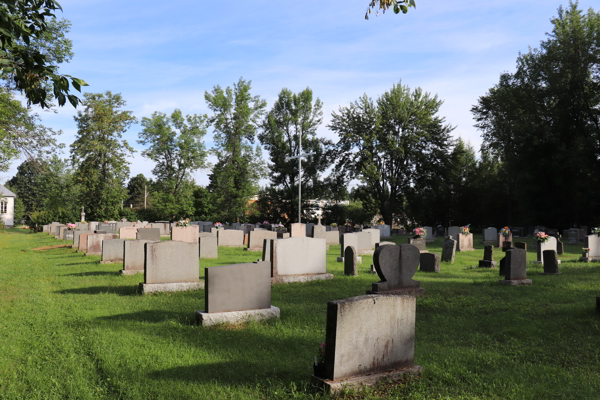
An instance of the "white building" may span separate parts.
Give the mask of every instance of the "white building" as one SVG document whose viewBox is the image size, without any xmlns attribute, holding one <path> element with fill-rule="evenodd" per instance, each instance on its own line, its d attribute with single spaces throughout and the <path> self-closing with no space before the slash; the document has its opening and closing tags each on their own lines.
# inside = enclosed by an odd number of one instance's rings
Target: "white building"
<svg viewBox="0 0 600 400">
<path fill-rule="evenodd" d="M 15 201 L 16 195 L 2 185 L 0 185 L 0 217 L 4 223 L 5 227 L 14 227 L 14 211 Z"/>
</svg>

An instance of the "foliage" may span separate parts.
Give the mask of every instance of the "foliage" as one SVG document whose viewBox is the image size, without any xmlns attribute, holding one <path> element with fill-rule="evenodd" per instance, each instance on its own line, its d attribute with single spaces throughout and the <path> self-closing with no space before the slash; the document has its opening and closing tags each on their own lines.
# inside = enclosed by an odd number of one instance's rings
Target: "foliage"
<svg viewBox="0 0 600 400">
<path fill-rule="evenodd" d="M 134 207 L 135 208 L 144 208 L 145 203 L 147 207 L 151 207 L 151 199 L 149 198 L 144 199 L 146 195 L 149 195 L 153 182 L 151 179 L 147 179 L 143 174 L 139 174 L 130 179 L 127 185 L 128 198 L 125 203 Z"/>
<path fill-rule="evenodd" d="M 48 87 L 52 86 L 52 93 L 61 107 L 68 100 L 75 108 L 81 100 L 76 96 L 70 93 L 70 86 L 81 92 L 81 86 L 87 86 L 86 81 L 67 75 L 61 75 L 57 73 L 57 64 L 68 60 L 72 54 L 70 48 L 70 42 L 66 42 L 63 32 L 68 31 L 68 27 L 65 22 L 56 22 L 55 14 L 56 10 L 62 10 L 59 3 L 54 0 L 7 0 L 0 5 L 0 65 L 2 69 L 4 79 L 8 75 L 12 77 L 16 89 L 24 92 L 29 104 L 38 104 L 43 108 L 49 107 L 51 98 L 48 94 Z"/>
<path fill-rule="evenodd" d="M 598 72 L 600 25 L 600 15 L 591 9 L 585 14 L 577 8 L 577 4 L 570 3 L 566 9 L 559 8 L 557 17 L 552 20 L 552 31 L 537 49 L 532 49 L 518 57 L 516 72 L 502 74 L 498 83 L 480 98 L 472 110 L 483 138 L 482 152 L 501 161 L 503 183 L 508 198 L 504 206 L 509 211 L 511 219 L 532 225 L 542 222 L 548 226 L 572 226 L 576 224 L 600 222 L 600 177 L 597 172 L 600 158 L 600 76 Z M 547 197 L 552 192 L 552 201 L 540 202 L 536 199 Z"/>
<path fill-rule="evenodd" d="M 535 234 L 535 239 L 539 242 L 545 242 L 549 240 L 549 235 L 544 232 L 540 231 Z"/>
<path fill-rule="evenodd" d="M 367 8 L 367 12 L 365 14 L 365 19 L 368 20 L 372 9 L 379 8 L 383 13 L 391 8 L 395 14 L 399 14 L 401 12 L 405 14 L 408 12 L 408 8 L 412 7 L 416 8 L 416 4 L 415 0 L 372 0 L 369 4 Z M 380 14 L 378 10 L 376 15 Z"/>
<path fill-rule="evenodd" d="M 119 94 L 113 94 L 108 91 L 103 94 L 96 94 L 86 93 L 83 103 L 84 111 L 79 111 L 75 117 L 78 128 L 76 139 L 71 145 L 71 158 L 76 170 L 75 174 L 76 182 L 81 185 L 81 203 L 88 211 L 88 219 L 94 220 L 117 219 L 123 201 L 128 195 L 123 187 L 129 173 L 128 161 L 126 157 L 134 151 L 125 140 L 121 140 L 122 135 L 136 119 L 131 112 L 122 110 L 126 103 Z"/>
<path fill-rule="evenodd" d="M 213 216 L 215 212 L 212 195 L 207 188 L 201 186 L 197 186 L 194 188 L 193 195 L 194 202 L 193 206 L 195 211 L 194 216 L 194 220 L 205 221 L 209 221 L 213 220 Z"/>
<path fill-rule="evenodd" d="M 5 89 L 0 89 L 0 171 L 7 171 L 11 161 L 23 155 L 29 159 L 37 158 L 41 159 L 51 154 L 58 148 L 62 148 L 62 145 L 57 145 L 54 136 L 61 133 L 45 127 L 40 124 L 41 119 L 38 114 L 32 112 L 23 106 L 18 100 L 14 99 L 13 95 Z"/>
<path fill-rule="evenodd" d="M 250 95 L 251 83 L 241 78 L 232 88 L 228 87 L 224 90 L 218 85 L 214 87 L 211 93 L 205 92 L 205 99 L 210 109 L 213 113 L 209 120 L 214 130 L 214 140 L 215 146 L 213 152 L 218 160 L 209 176 L 210 182 L 208 188 L 212 195 L 215 208 L 215 218 L 232 222 L 245 219 L 245 212 L 249 199 L 258 193 L 258 183 L 261 177 L 265 176 L 265 169 L 260 146 L 253 147 L 257 129 L 266 107 L 266 102 L 259 97 Z"/>
<path fill-rule="evenodd" d="M 25 207 L 23 201 L 18 197 L 16 197 L 14 203 L 14 224 L 15 226 L 20 224 L 22 220 L 26 217 L 25 211 Z M 11 191 L 13 190 L 9 188 Z"/>
<path fill-rule="evenodd" d="M 315 153 L 309 157 L 302 159 L 302 196 L 304 200 L 302 208 L 306 209 L 306 200 L 321 198 L 324 191 L 320 175 L 331 165 L 331 156 L 328 151 L 332 144 L 329 140 L 317 137 L 317 129 L 322 121 L 323 114 L 321 101 L 317 98 L 313 103 L 313 93 L 309 87 L 297 94 L 284 87 L 279 94 L 278 98 L 262 123 L 262 130 L 258 137 L 261 143 L 269 153 L 269 175 L 271 183 L 268 200 L 273 208 L 277 209 L 278 215 L 285 223 L 296 220 L 298 213 L 298 186 L 299 166 L 298 159 L 287 160 L 288 157 L 298 156 L 302 146 L 302 153 Z"/>
<path fill-rule="evenodd" d="M 152 199 L 153 220 L 161 220 L 174 221 L 194 215 L 195 210 L 194 205 L 194 197 L 195 183 L 191 180 L 184 180 L 179 185 L 178 192 L 175 194 L 171 192 L 162 190 L 161 184 L 155 184 L 151 195 Z"/>
<path fill-rule="evenodd" d="M 339 112 L 334 112 L 329 128 L 340 137 L 337 144 L 338 158 L 336 169 L 359 179 L 362 183 L 360 190 L 368 194 L 386 223 L 391 225 L 394 214 L 405 215 L 407 210 L 406 204 L 407 196 L 419 180 L 433 178 L 442 170 L 448 155 L 452 127 L 444 123 L 444 118 L 437 116 L 442 101 L 419 88 L 412 91 L 406 86 L 398 84 L 379 98 L 376 104 L 366 95 L 346 107 L 340 107 Z"/>
</svg>

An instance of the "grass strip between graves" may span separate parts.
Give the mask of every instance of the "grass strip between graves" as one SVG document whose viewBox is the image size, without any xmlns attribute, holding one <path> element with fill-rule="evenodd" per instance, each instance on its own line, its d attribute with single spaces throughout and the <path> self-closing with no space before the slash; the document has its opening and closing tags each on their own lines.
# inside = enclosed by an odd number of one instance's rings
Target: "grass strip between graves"
<svg viewBox="0 0 600 400">
<path fill-rule="evenodd" d="M 340 246 L 329 246 L 328 270 L 335 275 L 334 280 L 273 286 L 272 303 L 281 309 L 281 321 L 206 328 L 195 326 L 195 311 L 204 309 L 204 291 L 140 295 L 137 287 L 143 276 L 119 276 L 123 264 L 99 264 L 100 257 L 82 255 L 69 248 L 50 248 L 65 243 L 42 233 L 28 234 L 17 228 L 0 235 L 0 399 L 309 399 L 323 397 L 309 387 L 312 359 L 324 337 L 327 301 L 365 294 L 377 277 L 369 273 L 371 258 L 363 256 L 359 277 L 344 277 L 342 263 L 335 262 Z M 427 293 L 417 299 L 415 362 L 425 368 L 422 376 L 395 383 L 385 383 L 361 392 L 345 392 L 341 398 L 354 399 L 404 398 L 417 399 L 600 399 L 600 317 L 595 311 L 595 296 L 600 295 L 600 263 L 577 263 L 582 245 L 566 245 L 559 276 L 544 276 L 542 266 L 531 263 L 536 253 L 530 248 L 528 275 L 534 285 L 526 287 L 507 287 L 499 285 L 498 269 L 480 269 L 475 267 L 484 254 L 480 235 L 476 235 L 474 252 L 457 253 L 456 264 L 442 263 L 440 274 L 417 272 L 415 277 Z M 232 248 L 219 248 L 219 260 L 201 260 L 201 277 L 205 267 L 255 261 L 261 253 Z M 428 244 L 428 250 L 441 253 L 442 238 Z M 499 261 L 503 252 L 494 248 L 494 259 Z M 393 237 L 399 243 L 406 243 L 406 237 Z"/>
</svg>

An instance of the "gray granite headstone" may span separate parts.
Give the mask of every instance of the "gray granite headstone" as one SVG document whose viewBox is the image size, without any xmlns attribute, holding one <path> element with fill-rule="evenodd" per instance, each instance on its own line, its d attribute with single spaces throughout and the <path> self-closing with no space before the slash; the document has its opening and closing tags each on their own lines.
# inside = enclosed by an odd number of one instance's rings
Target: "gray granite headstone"
<svg viewBox="0 0 600 400">
<path fill-rule="evenodd" d="M 522 280 L 527 279 L 525 257 L 526 255 L 523 249 L 512 248 L 506 251 L 505 272 L 505 280 Z"/>
<path fill-rule="evenodd" d="M 265 261 L 271 262 L 272 258 L 273 240 L 277 240 L 275 239 L 264 239 L 263 244 L 262 260 Z"/>
<path fill-rule="evenodd" d="M 152 241 L 145 240 L 124 240 L 123 270 L 120 272 L 126 275 L 138 273 L 143 273 L 144 271 L 145 249 L 144 245 Z"/>
<path fill-rule="evenodd" d="M 453 264 L 455 260 L 456 248 L 456 240 L 452 239 L 452 236 L 449 236 L 445 238 L 444 243 L 442 254 L 442 261 L 447 262 L 451 262 L 449 263 Z"/>
<path fill-rule="evenodd" d="M 564 245 L 562 241 L 558 238 L 557 239 L 557 250 L 556 250 L 558 255 L 560 255 L 564 254 Z"/>
<path fill-rule="evenodd" d="M 560 274 L 558 259 L 557 258 L 557 252 L 554 250 L 543 250 L 543 258 L 544 274 Z"/>
<path fill-rule="evenodd" d="M 527 254 L 528 247 L 526 242 L 515 242 L 514 244 L 515 248 L 523 249 L 525 252 L 525 262 L 527 266 L 528 260 L 528 252 Z"/>
<path fill-rule="evenodd" d="M 198 241 L 199 245 L 199 257 L 202 258 L 213 259 L 218 258 L 218 238 L 211 235 L 212 236 L 203 236 L 199 237 Z"/>
<path fill-rule="evenodd" d="M 269 262 L 260 261 L 255 263 L 238 264 L 205 268 L 205 310 L 209 313 L 264 309 L 271 308 L 271 266 Z"/>
<path fill-rule="evenodd" d="M 136 239 L 140 240 L 159 241 L 160 241 L 160 229 L 158 228 L 142 228 L 137 230 Z"/>
<path fill-rule="evenodd" d="M 424 237 L 420 237 L 414 238 L 415 237 L 411 238 L 408 238 L 408 244 L 414 245 L 415 246 L 421 251 L 426 251 L 426 240 Z"/>
<path fill-rule="evenodd" d="M 145 243 L 145 263 L 144 282 L 148 284 L 162 283 L 199 282 L 199 251 L 197 243 L 190 243 L 175 241 L 164 241 L 166 242 Z"/>
<path fill-rule="evenodd" d="M 420 253 L 420 270 L 424 272 L 429 272 L 440 273 L 440 257 L 438 254 L 430 253 Z"/>
<path fill-rule="evenodd" d="M 346 246 L 344 254 L 344 275 L 354 276 L 358 276 L 357 261 L 357 254 L 356 249 L 352 246 Z"/>
<path fill-rule="evenodd" d="M 484 255 L 483 260 L 479 260 L 479 267 L 482 268 L 490 268 L 495 267 L 496 263 L 493 260 L 493 245 L 485 245 L 484 248 Z"/>
<path fill-rule="evenodd" d="M 420 251 L 415 246 L 408 244 L 402 245 L 389 245 L 377 247 L 373 257 L 374 261 L 374 266 L 381 281 L 372 284 L 372 289 L 371 293 L 381 293 L 397 291 L 408 288 L 416 289 L 420 287 L 420 282 L 412 279 L 420 262 Z"/>
<path fill-rule="evenodd" d="M 101 263 L 110 263 L 123 262 L 124 256 L 124 247 L 125 239 L 110 239 L 102 241 L 102 248 Z"/>
</svg>

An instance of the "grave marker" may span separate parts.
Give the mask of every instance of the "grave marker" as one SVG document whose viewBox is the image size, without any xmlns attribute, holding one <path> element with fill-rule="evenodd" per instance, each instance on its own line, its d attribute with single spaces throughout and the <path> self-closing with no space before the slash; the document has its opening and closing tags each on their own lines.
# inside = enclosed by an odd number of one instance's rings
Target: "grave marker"
<svg viewBox="0 0 600 400">
<path fill-rule="evenodd" d="M 145 240 L 124 240 L 123 269 L 119 272 L 123 275 L 132 275 L 140 273 L 144 273 L 145 249 L 145 244 L 148 243 L 158 243 L 157 242 Z"/>
<path fill-rule="evenodd" d="M 561 261 L 557 259 L 557 252 L 554 250 L 543 250 L 543 255 L 544 275 L 556 275 L 560 273 L 559 266 Z"/>
<path fill-rule="evenodd" d="M 420 258 L 420 270 L 424 272 L 440 273 L 440 257 L 438 254 L 430 253 L 421 253 Z"/>
<path fill-rule="evenodd" d="M 527 279 L 526 268 L 526 254 L 524 249 L 513 248 L 506 251 L 504 259 L 504 265 L 505 279 L 499 282 L 506 285 L 531 285 L 533 281 Z"/>
<path fill-rule="evenodd" d="M 351 276 L 358 276 L 357 261 L 357 256 L 356 249 L 352 246 L 347 246 L 345 250 L 344 261 L 344 275 Z"/>
<path fill-rule="evenodd" d="M 408 244 L 402 245 L 389 245 L 377 247 L 373 258 L 376 271 L 381 281 L 372 284 L 372 289 L 366 293 L 371 294 L 376 294 L 387 293 L 402 294 L 419 295 L 423 293 L 424 289 L 420 288 L 420 282 L 412 279 L 420 262 L 420 252 L 415 246 Z"/>
<path fill-rule="evenodd" d="M 218 242 L 217 237 L 211 236 L 201 236 L 199 239 L 199 257 L 202 258 L 213 259 L 218 258 Z"/>
<path fill-rule="evenodd" d="M 104 240 L 117 239 L 117 234 L 94 234 L 87 236 L 87 244 L 86 255 L 95 255 L 102 256 L 102 243 Z M 81 241 L 81 234 L 80 239 Z"/>
<path fill-rule="evenodd" d="M 452 239 L 452 236 L 447 236 L 444 241 L 444 245 L 442 253 L 442 261 L 447 262 L 451 262 L 449 263 L 453 264 L 455 260 L 456 244 L 456 240 Z"/>
<path fill-rule="evenodd" d="M 101 246 L 101 264 L 115 263 L 119 262 L 123 262 L 124 256 L 124 247 L 125 239 L 118 239 L 114 238 L 116 239 L 103 240 Z"/>
</svg>

